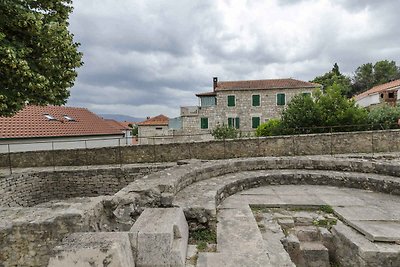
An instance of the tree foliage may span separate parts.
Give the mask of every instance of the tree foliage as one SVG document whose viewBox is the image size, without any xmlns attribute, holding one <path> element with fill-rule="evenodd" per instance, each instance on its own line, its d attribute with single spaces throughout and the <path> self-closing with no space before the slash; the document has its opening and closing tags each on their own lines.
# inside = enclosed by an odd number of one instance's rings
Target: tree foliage
<svg viewBox="0 0 400 267">
<path fill-rule="evenodd" d="M 334 84 L 336 84 L 340 86 L 342 91 L 340 92 L 344 95 L 349 95 L 351 90 L 351 86 L 352 86 L 350 77 L 348 77 L 342 74 L 337 63 L 335 63 L 331 71 L 328 72 L 321 76 L 317 76 L 312 82 L 317 83 L 323 85 L 324 90 L 325 89 L 333 85 Z"/>
<path fill-rule="evenodd" d="M 261 136 L 272 136 L 281 134 L 282 131 L 281 126 L 281 120 L 277 119 L 271 119 L 266 122 L 259 125 L 256 130 L 256 136 L 260 137 Z"/>
<path fill-rule="evenodd" d="M 289 134 L 294 133 L 307 133 L 311 131 L 310 127 L 321 126 L 322 124 L 322 118 L 321 109 L 310 95 L 299 94 L 292 98 L 292 99 L 288 105 L 287 109 L 284 110 L 282 114 L 282 128 L 286 130 L 284 131 Z M 314 94 L 319 94 L 322 92 L 317 90 Z"/>
<path fill-rule="evenodd" d="M 312 133 L 325 132 L 332 130 L 339 131 L 350 131 L 360 129 L 362 126 L 354 128 L 349 125 L 364 125 L 368 123 L 368 113 L 366 109 L 358 107 L 352 99 L 348 99 L 342 95 L 343 88 L 338 84 L 334 83 L 323 91 L 319 90 L 315 91 L 313 97 L 306 95 L 299 95 L 295 96 L 282 113 L 282 133 L 287 134 Z"/>
<path fill-rule="evenodd" d="M 222 139 L 234 139 L 238 137 L 239 136 L 239 132 L 236 128 L 230 127 L 226 125 L 217 125 L 212 131 L 211 133 L 214 138 L 217 139 L 221 140 Z"/>
<path fill-rule="evenodd" d="M 27 104 L 45 105 L 49 104 L 60 105 L 64 104 L 69 95 L 68 89 L 73 85 L 77 74 L 75 69 L 83 64 L 81 60 L 82 54 L 77 51 L 79 44 L 73 41 L 73 36 L 68 30 L 68 18 L 72 10 L 72 0 L 1 0 L 0 5 L 0 115 L 11 115 L 21 109 Z"/>
<path fill-rule="evenodd" d="M 354 95 L 370 89 L 375 86 L 386 83 L 392 80 L 399 79 L 400 77 L 400 68 L 396 66 L 395 61 L 382 60 L 375 63 L 376 64 L 368 63 L 364 64 L 358 67 L 355 72 L 353 80 L 353 84 L 352 88 L 351 95 Z"/>
<path fill-rule="evenodd" d="M 372 125 L 374 129 L 385 129 L 398 128 L 398 124 L 397 123 L 400 118 L 400 107 L 397 106 L 393 107 L 388 105 L 384 105 L 382 106 L 373 108 L 369 113 L 368 115 L 368 119 L 369 121 Z"/>
</svg>

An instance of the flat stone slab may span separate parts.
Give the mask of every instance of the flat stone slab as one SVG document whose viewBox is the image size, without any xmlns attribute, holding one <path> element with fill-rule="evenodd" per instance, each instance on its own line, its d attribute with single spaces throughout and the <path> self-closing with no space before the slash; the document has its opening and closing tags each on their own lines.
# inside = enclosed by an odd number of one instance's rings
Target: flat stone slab
<svg viewBox="0 0 400 267">
<path fill-rule="evenodd" d="M 355 229 L 359 231 L 364 234 L 366 238 L 372 241 L 391 242 L 400 242 L 400 221 L 369 221 L 355 220 L 351 220 L 346 222 Z"/>
<path fill-rule="evenodd" d="M 272 264 L 269 258 L 266 254 L 252 255 L 241 254 L 227 253 L 199 253 L 199 255 L 197 263 L 197 267 L 226 267 L 230 266 L 251 267 L 276 267 L 277 265 Z"/>
<path fill-rule="evenodd" d="M 166 266 L 185 266 L 188 240 L 188 225 L 183 212 L 182 208 L 147 208 L 142 213 L 130 231 L 131 241 L 137 252 L 136 259 L 137 266 L 155 266 L 159 267 Z"/>
<path fill-rule="evenodd" d="M 55 253 L 50 259 L 48 267 L 66 267 L 73 266 L 78 267 L 97 266 L 120 267 L 135 267 L 131 244 L 127 233 L 107 232 L 95 232 L 91 233 L 76 233 L 72 234 L 63 240 L 62 245 L 55 247 L 54 252 Z"/>
</svg>

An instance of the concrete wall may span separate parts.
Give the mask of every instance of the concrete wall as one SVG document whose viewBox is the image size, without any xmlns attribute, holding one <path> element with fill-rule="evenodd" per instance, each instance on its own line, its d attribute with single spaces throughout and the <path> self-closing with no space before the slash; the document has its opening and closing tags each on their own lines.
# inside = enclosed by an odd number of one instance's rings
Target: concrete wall
<svg viewBox="0 0 400 267">
<path fill-rule="evenodd" d="M 178 160 L 194 158 L 203 159 L 218 159 L 244 157 L 273 156 L 334 154 L 356 153 L 395 152 L 400 151 L 400 130 L 387 130 L 385 131 L 372 131 L 328 134 L 317 134 L 243 139 L 199 142 L 162 144 L 158 145 L 148 145 L 117 147 L 55 151 L 44 151 L 13 153 L 9 154 L 5 153 L 0 154 L 0 167 L 7 168 L 11 165 L 13 167 L 68 166 L 141 163 L 156 162 L 173 162 Z"/>
<path fill-rule="evenodd" d="M 90 148 L 131 145 L 132 143 L 132 136 L 122 137 L 122 134 L 121 137 L 115 136 L 89 137 L 80 136 L 78 137 L 54 138 L 39 138 L 31 139 L 7 140 L 0 140 L 0 153 L 7 153 L 9 148 L 11 152 L 35 151 L 48 150 L 78 149 L 81 148 Z"/>
</svg>

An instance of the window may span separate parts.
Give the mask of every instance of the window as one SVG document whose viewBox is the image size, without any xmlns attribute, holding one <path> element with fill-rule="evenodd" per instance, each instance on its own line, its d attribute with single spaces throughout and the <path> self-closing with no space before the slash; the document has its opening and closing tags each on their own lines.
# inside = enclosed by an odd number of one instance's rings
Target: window
<svg viewBox="0 0 400 267">
<path fill-rule="evenodd" d="M 252 127 L 253 129 L 257 128 L 260 124 L 260 117 L 252 117 Z"/>
<path fill-rule="evenodd" d="M 303 92 L 302 95 L 305 96 L 310 96 L 311 98 L 311 93 L 309 92 Z"/>
<path fill-rule="evenodd" d="M 277 105 L 285 105 L 285 94 L 283 93 L 278 93 L 277 96 Z"/>
<path fill-rule="evenodd" d="M 394 92 L 389 92 L 388 94 L 388 98 L 394 98 Z"/>
<path fill-rule="evenodd" d="M 239 129 L 240 127 L 240 118 L 238 117 L 234 118 L 228 118 L 228 126 L 234 128 Z"/>
<path fill-rule="evenodd" d="M 67 115 L 63 115 L 64 119 L 66 119 L 68 121 L 75 121 L 75 119 Z"/>
<path fill-rule="evenodd" d="M 205 117 L 201 118 L 200 123 L 201 130 L 202 129 L 208 129 L 208 118 L 203 118 Z"/>
<path fill-rule="evenodd" d="M 164 128 L 160 127 L 157 127 L 154 129 L 158 130 L 162 130 Z"/>
<path fill-rule="evenodd" d="M 43 114 L 45 117 L 46 118 L 49 120 L 56 120 L 53 116 L 47 113 Z"/>
<path fill-rule="evenodd" d="M 236 106 L 235 105 L 235 97 L 234 95 L 231 95 L 227 96 L 228 103 L 228 107 Z"/>
<path fill-rule="evenodd" d="M 254 107 L 259 107 L 260 105 L 260 95 L 252 95 L 251 98 L 251 105 Z"/>
</svg>

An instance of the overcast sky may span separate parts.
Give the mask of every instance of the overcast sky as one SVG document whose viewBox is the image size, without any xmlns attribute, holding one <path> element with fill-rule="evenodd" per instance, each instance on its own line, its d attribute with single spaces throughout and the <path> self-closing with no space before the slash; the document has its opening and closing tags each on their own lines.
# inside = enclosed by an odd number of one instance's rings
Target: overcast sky
<svg viewBox="0 0 400 267">
<path fill-rule="evenodd" d="M 76 84 L 72 89 L 68 105 L 85 107 L 97 113 L 111 113 L 142 117 L 164 114 L 171 117 L 179 116 L 179 106 L 197 105 L 198 101 L 194 94 L 212 90 L 212 77 L 216 76 L 221 80 L 238 80 L 284 78 L 290 77 L 308 81 L 330 70 L 336 61 L 342 72 L 351 75 L 360 64 L 386 59 L 395 60 L 400 66 L 400 1 L 394 0 L 212 0 L 74 0 L 74 13 L 70 17 L 70 28 L 83 53 L 84 66 L 79 69 Z"/>
</svg>

